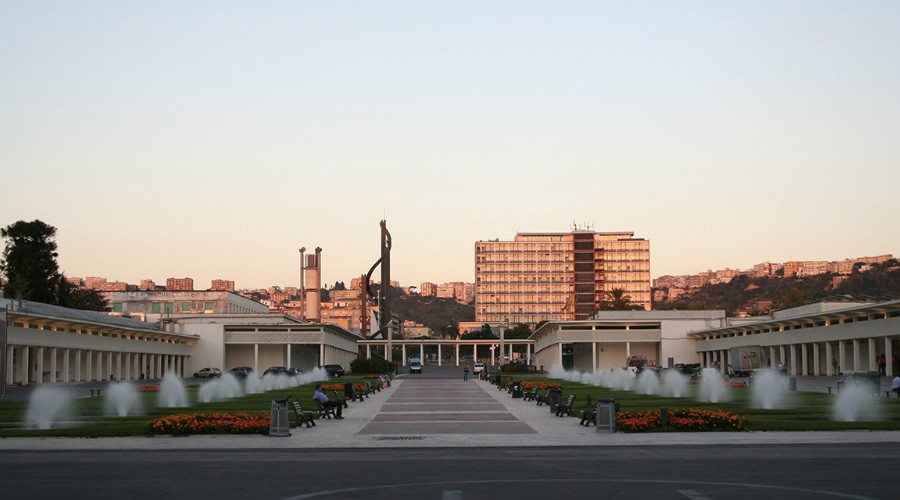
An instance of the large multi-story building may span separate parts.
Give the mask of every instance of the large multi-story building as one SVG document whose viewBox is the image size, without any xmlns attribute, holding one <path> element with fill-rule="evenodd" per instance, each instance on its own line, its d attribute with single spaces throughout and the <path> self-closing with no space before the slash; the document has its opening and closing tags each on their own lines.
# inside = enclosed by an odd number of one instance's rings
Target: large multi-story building
<svg viewBox="0 0 900 500">
<path fill-rule="evenodd" d="M 212 279 L 210 290 L 215 291 L 226 291 L 235 292 L 235 286 L 234 281 L 230 280 L 218 279 Z"/>
<path fill-rule="evenodd" d="M 172 291 L 192 291 L 194 287 L 193 279 L 189 277 L 181 278 L 173 278 L 167 278 L 166 283 L 166 289 Z"/>
<path fill-rule="evenodd" d="M 513 241 L 478 241 L 475 245 L 476 275 L 475 291 L 476 321 L 483 323 L 518 323 L 535 324 L 541 321 L 561 321 L 587 319 L 614 288 L 623 290 L 633 303 L 649 310 L 651 306 L 649 240 L 634 237 L 634 232 L 600 232 L 576 230 L 568 233 L 518 233 Z"/>
</svg>

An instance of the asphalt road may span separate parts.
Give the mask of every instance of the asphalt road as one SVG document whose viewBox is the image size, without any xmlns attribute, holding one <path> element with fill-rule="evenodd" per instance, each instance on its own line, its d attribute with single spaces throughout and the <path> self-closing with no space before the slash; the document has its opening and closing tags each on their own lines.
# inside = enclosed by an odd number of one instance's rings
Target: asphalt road
<svg viewBox="0 0 900 500">
<path fill-rule="evenodd" d="M 753 446 L 554 448 L 489 448 L 297 450 L 163 451 L 0 451 L 0 490 L 4 497 L 34 500 L 68 498 L 115 499 L 206 498 L 223 499 L 458 499 L 553 498 L 703 499 L 898 499 L 900 492 L 896 479 L 900 445 L 827 445 Z"/>
</svg>

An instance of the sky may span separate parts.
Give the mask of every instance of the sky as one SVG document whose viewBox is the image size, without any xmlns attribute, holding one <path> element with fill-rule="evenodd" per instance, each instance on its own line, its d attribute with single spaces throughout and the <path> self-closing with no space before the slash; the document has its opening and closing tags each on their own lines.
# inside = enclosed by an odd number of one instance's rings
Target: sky
<svg viewBox="0 0 900 500">
<path fill-rule="evenodd" d="M 791 260 L 829 260 L 900 252 L 900 1 L 444 1 L 26 1 L 0 0 L 0 226 L 37 218 L 56 227 L 60 269 L 69 277 L 99 276 L 131 283 L 189 276 L 200 290 L 217 278 L 234 280 L 238 289 L 299 284 L 299 247 L 321 247 L 324 285 L 363 275 L 379 257 L 380 220 L 385 219 L 393 238 L 392 278 L 406 285 L 474 280 L 474 244 L 483 239 L 512 240 L 517 232 L 567 232 L 576 224 L 599 231 L 631 231 L 650 242 L 652 277 Z"/>
</svg>

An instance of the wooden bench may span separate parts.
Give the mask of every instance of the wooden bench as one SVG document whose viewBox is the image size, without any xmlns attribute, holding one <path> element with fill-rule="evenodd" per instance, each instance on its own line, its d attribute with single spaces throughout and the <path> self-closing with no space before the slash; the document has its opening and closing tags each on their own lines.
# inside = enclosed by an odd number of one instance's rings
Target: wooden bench
<svg viewBox="0 0 900 500">
<path fill-rule="evenodd" d="M 550 389 L 547 389 L 544 394 L 539 394 L 536 396 L 536 400 L 537 406 L 541 406 L 545 404 L 549 404 L 549 401 Z"/>
<path fill-rule="evenodd" d="M 296 400 L 292 400 L 290 404 L 294 412 L 296 417 L 295 422 L 295 427 L 299 427 L 305 423 L 307 428 L 309 428 L 316 425 L 315 420 L 314 422 L 313 412 L 303 410 L 301 404 Z"/>
<path fill-rule="evenodd" d="M 316 401 L 318 409 L 318 418 L 324 418 L 326 419 L 337 418 L 336 412 L 335 408 L 331 407 L 326 407 L 322 402 Z"/>
<path fill-rule="evenodd" d="M 338 402 L 342 404 L 343 408 L 348 408 L 349 406 L 345 397 L 340 397 L 337 392 L 336 390 L 332 390 L 333 399 Z"/>
<path fill-rule="evenodd" d="M 561 403 L 558 407 L 556 412 L 556 416 L 560 417 L 565 416 L 571 416 L 572 411 L 575 399 L 575 395 L 569 395 L 565 403 Z"/>
<path fill-rule="evenodd" d="M 523 401 L 535 401 L 537 397 L 538 393 L 537 385 L 531 389 L 531 390 L 524 393 L 523 396 Z"/>
</svg>

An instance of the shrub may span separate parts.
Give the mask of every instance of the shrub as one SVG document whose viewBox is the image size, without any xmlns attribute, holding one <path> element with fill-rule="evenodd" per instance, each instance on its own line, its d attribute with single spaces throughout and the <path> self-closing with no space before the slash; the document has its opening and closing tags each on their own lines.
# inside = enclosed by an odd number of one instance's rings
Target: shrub
<svg viewBox="0 0 900 500">
<path fill-rule="evenodd" d="M 390 374 L 394 373 L 394 364 L 391 362 L 379 357 L 374 357 L 368 359 L 362 358 L 358 358 L 351 363 L 351 371 L 355 374 Z"/>
<path fill-rule="evenodd" d="M 509 363 L 501 366 L 499 370 L 503 373 L 530 373 L 529 366 L 523 363 Z"/>
</svg>

